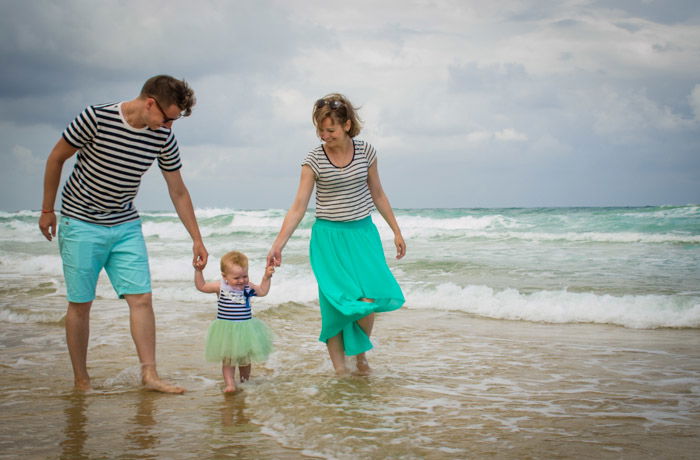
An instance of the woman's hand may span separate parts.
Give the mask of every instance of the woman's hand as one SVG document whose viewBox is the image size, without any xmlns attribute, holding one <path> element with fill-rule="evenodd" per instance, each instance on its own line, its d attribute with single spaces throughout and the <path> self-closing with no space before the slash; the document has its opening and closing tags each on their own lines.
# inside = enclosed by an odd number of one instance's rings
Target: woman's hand
<svg viewBox="0 0 700 460">
<path fill-rule="evenodd" d="M 404 257 L 406 252 L 406 244 L 401 234 L 397 234 L 396 236 L 395 234 L 394 242 L 397 250 L 396 259 L 400 259 Z"/>
<path fill-rule="evenodd" d="M 270 250 L 267 257 L 267 267 L 277 267 L 281 266 L 282 258 L 282 253 L 281 248 L 276 248 L 278 247 L 273 246 Z"/>
</svg>

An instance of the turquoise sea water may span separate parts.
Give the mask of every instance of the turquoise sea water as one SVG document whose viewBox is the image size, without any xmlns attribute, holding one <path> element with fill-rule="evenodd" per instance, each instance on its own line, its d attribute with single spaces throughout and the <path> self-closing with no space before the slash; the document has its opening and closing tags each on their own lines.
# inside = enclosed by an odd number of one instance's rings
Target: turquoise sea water
<svg viewBox="0 0 700 460">
<path fill-rule="evenodd" d="M 420 209 L 396 210 L 408 247 L 407 257 L 400 261 L 394 261 L 390 230 L 377 214 L 373 217 L 382 235 L 388 259 L 404 289 L 409 307 L 457 310 L 484 317 L 564 323 L 577 322 L 609 323 L 634 328 L 678 327 L 700 328 L 700 206 L 609 208 Z M 64 288 L 56 245 L 44 242 L 36 228 L 37 212 L 0 213 L 0 275 L 16 280 L 11 295 L 31 296 L 37 280 L 60 295 Z M 266 253 L 280 226 L 284 210 L 262 210 L 203 209 L 196 212 L 212 261 L 205 273 L 208 277 L 217 277 L 217 258 L 232 248 L 246 252 L 251 260 L 251 275 L 262 271 Z M 174 212 L 141 212 L 150 253 L 156 295 L 169 300 L 187 301 L 200 297 L 190 288 L 190 241 Z M 312 303 L 316 297 L 315 281 L 308 265 L 307 247 L 313 217 L 310 212 L 288 245 L 271 294 L 265 301 L 272 306 L 287 302 Z M 105 279 L 99 289 L 106 298 L 113 295 Z M 0 320 L 14 314 L 6 308 L 0 311 Z"/>
<path fill-rule="evenodd" d="M 369 359 L 374 371 L 370 377 L 335 378 L 324 345 L 317 341 L 319 326 L 317 289 L 306 255 L 313 216 L 309 213 L 287 246 L 267 297 L 255 299 L 253 312 L 275 332 L 275 351 L 265 364 L 253 367 L 253 377 L 235 397 L 222 396 L 220 366 L 203 360 L 204 337 L 216 310 L 214 298 L 194 290 L 190 239 L 173 211 L 142 212 L 152 271 L 160 374 L 189 391 L 182 397 L 143 392 L 139 384 L 139 368 L 129 330 L 128 310 L 103 275 L 92 311 L 88 363 L 95 391 L 86 395 L 71 392 L 72 376 L 64 339 L 65 290 L 56 242 L 46 242 L 38 231 L 36 210 L 0 214 L 0 458 L 222 458 L 265 459 L 626 458 L 696 458 L 700 443 L 700 205 L 664 207 L 481 209 L 400 209 L 395 211 L 409 248 L 405 259 L 395 260 L 391 232 L 378 215 L 372 216 L 381 233 L 389 264 L 407 296 L 405 308 L 378 316 Z M 234 248 L 249 254 L 251 279 L 262 277 L 266 253 L 281 224 L 285 210 L 198 209 L 197 215 L 211 258 L 204 277 L 218 278 L 218 257 Z"/>
</svg>

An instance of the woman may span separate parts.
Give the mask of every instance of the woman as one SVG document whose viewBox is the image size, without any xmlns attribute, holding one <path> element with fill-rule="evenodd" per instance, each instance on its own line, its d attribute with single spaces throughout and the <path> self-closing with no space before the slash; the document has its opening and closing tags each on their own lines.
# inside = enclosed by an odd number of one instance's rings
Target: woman
<svg viewBox="0 0 700 460">
<path fill-rule="evenodd" d="M 320 340 L 326 342 L 331 361 L 337 374 L 346 374 L 345 355 L 356 355 L 358 374 L 367 375 L 370 371 L 365 352 L 373 347 L 369 339 L 373 326 L 375 313 L 399 309 L 404 302 L 402 291 L 387 266 L 379 234 L 369 215 L 375 206 L 393 232 L 398 260 L 405 255 L 406 246 L 389 201 L 382 188 L 378 172 L 375 149 L 369 144 L 355 138 L 361 130 L 361 123 L 356 110 L 343 95 L 335 93 L 318 100 L 313 107 L 312 119 L 322 144 L 310 152 L 302 163 L 301 177 L 296 197 L 268 254 L 267 265 L 280 266 L 282 259 L 282 250 L 304 216 L 312 193 L 316 186 L 316 220 L 313 226 L 310 245 L 310 262 L 319 287 L 319 298 L 322 320 Z"/>
</svg>

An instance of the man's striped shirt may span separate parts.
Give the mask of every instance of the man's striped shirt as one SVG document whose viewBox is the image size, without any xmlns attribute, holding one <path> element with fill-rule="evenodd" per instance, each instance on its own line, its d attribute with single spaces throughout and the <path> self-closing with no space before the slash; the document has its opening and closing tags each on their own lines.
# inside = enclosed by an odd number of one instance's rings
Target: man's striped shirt
<svg viewBox="0 0 700 460">
<path fill-rule="evenodd" d="M 167 171 L 177 171 L 181 166 L 178 145 L 171 129 L 163 128 L 154 131 L 148 128 L 136 129 L 127 123 L 121 111 L 122 103 L 113 103 L 87 107 L 63 132 L 63 138 L 74 147 L 79 149 L 73 171 L 63 188 L 61 214 L 95 224 L 111 226 L 138 219 L 139 215 L 133 203 L 143 175 L 157 158 L 160 169 Z"/>
<path fill-rule="evenodd" d="M 362 140 L 353 139 L 354 154 L 350 163 L 342 168 L 332 164 L 325 152 L 322 145 L 309 152 L 302 165 L 308 165 L 314 172 L 316 179 L 316 217 L 323 219 L 335 221 L 351 221 L 360 220 L 370 215 L 374 208 L 367 181 L 369 168 L 376 159 L 375 149 L 368 143 Z"/>
</svg>

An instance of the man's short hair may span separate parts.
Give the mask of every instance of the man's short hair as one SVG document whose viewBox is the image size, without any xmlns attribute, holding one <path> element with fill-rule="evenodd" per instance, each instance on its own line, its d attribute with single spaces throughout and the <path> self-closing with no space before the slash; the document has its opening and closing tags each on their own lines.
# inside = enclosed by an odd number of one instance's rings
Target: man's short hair
<svg viewBox="0 0 700 460">
<path fill-rule="evenodd" d="M 160 105 L 167 108 L 174 104 L 178 106 L 181 111 L 183 116 L 189 116 L 196 101 L 193 90 L 189 86 L 185 80 L 180 80 L 168 75 L 158 75 L 148 79 L 143 86 L 140 95 L 141 98 L 152 97 L 156 99 Z"/>
</svg>

